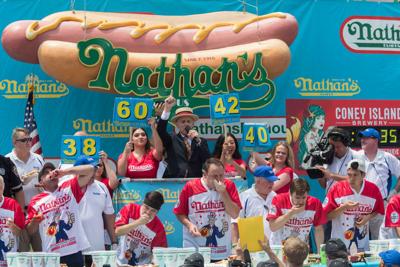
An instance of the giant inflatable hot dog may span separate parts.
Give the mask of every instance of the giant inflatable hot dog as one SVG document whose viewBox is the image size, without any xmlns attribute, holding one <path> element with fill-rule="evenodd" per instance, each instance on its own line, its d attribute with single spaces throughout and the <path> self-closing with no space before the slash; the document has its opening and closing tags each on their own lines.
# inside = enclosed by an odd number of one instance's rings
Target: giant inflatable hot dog
<svg viewBox="0 0 400 267">
<path fill-rule="evenodd" d="M 34 64 L 39 63 L 44 71 L 58 80 L 80 88 L 91 88 L 97 90 L 107 89 L 114 92 L 124 90 L 115 80 L 121 81 L 125 85 L 137 78 L 134 82 L 154 89 L 162 81 L 167 87 L 172 85 L 176 79 L 177 63 L 184 73 L 188 68 L 195 75 L 195 70 L 200 69 L 198 74 L 199 84 L 203 83 L 209 79 L 210 84 L 218 83 L 225 76 L 233 77 L 236 72 L 239 79 L 244 71 L 249 75 L 255 69 L 257 63 L 265 69 L 270 79 L 276 77 L 285 71 L 290 61 L 290 51 L 288 47 L 296 37 L 298 28 L 296 19 L 292 15 L 284 13 L 273 13 L 261 16 L 239 12 L 220 12 L 186 16 L 162 16 L 138 14 L 87 12 L 72 11 L 52 14 L 39 21 L 17 21 L 7 26 L 2 33 L 2 43 L 5 50 L 14 59 Z M 120 66 L 122 59 L 112 54 L 109 59 L 108 65 L 104 67 L 107 56 L 105 47 L 111 46 L 115 49 L 123 49 L 126 53 L 126 66 Z M 145 67 L 153 73 L 136 71 L 140 67 Z M 230 65 L 231 61 L 237 63 L 237 70 Z M 107 76 L 101 82 L 99 77 L 102 73 Z M 87 41 L 94 38 L 98 41 L 91 44 Z M 160 66 L 164 66 L 164 72 L 160 72 Z M 93 63 L 93 55 L 98 59 Z M 116 77 L 122 72 L 123 77 Z M 226 73 L 222 72 L 225 67 Z M 206 66 L 210 68 L 200 68 Z"/>
</svg>

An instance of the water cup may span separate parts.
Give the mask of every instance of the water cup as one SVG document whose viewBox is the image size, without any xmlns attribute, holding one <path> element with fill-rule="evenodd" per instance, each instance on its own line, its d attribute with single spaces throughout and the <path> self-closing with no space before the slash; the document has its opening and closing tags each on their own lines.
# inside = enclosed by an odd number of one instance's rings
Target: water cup
<svg viewBox="0 0 400 267">
<path fill-rule="evenodd" d="M 209 247 L 199 247 L 198 250 L 198 252 L 202 255 L 204 259 L 204 263 L 210 263 L 211 261 L 211 248 Z"/>
<path fill-rule="evenodd" d="M 96 266 L 103 266 L 104 264 L 108 264 L 112 267 L 117 267 L 116 263 L 117 253 L 117 252 L 112 250 L 110 251 L 91 251 L 87 253 L 92 256 L 92 259 Z"/>
<path fill-rule="evenodd" d="M 370 240 L 369 242 L 369 246 L 370 250 L 373 254 L 377 255 L 379 252 L 388 250 L 389 248 L 389 240 Z"/>
<path fill-rule="evenodd" d="M 177 254 L 177 266 L 184 264 L 185 259 L 197 251 L 196 250 L 194 247 L 189 247 L 187 248 L 180 248 L 176 250 Z"/>
<path fill-rule="evenodd" d="M 167 251 L 167 248 L 161 247 L 154 247 L 152 251 L 153 255 L 153 258 L 154 264 L 160 267 L 165 267 L 165 264 L 164 255 Z"/>
<path fill-rule="evenodd" d="M 166 249 L 164 253 L 164 261 L 165 267 L 176 267 L 177 255 L 178 250 L 175 248 L 166 248 Z"/>
<path fill-rule="evenodd" d="M 16 252 L 10 252 L 6 253 L 7 266 L 10 267 L 18 267 L 17 258 L 20 253 Z"/>
<path fill-rule="evenodd" d="M 31 266 L 34 267 L 41 267 L 45 266 L 44 262 L 45 256 L 46 258 L 46 253 L 37 252 L 33 252 L 31 253 L 27 253 L 31 258 Z"/>
<path fill-rule="evenodd" d="M 400 239 L 389 239 L 389 249 L 393 249 L 399 251 L 400 251 Z"/>
<path fill-rule="evenodd" d="M 257 252 L 250 253 L 251 258 L 253 267 L 254 266 L 258 266 L 256 265 L 260 262 L 267 261 L 269 258 L 265 251 L 259 251 Z"/>
<path fill-rule="evenodd" d="M 58 253 L 45 253 L 44 258 L 44 266 L 49 267 L 59 267 L 60 265 L 60 254 Z"/>
</svg>

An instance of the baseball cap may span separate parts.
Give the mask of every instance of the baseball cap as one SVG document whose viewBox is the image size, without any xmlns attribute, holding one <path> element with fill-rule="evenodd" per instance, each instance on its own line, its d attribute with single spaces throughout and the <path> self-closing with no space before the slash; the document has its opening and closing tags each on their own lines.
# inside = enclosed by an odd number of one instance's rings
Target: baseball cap
<svg viewBox="0 0 400 267">
<path fill-rule="evenodd" d="M 399 252 L 396 250 L 393 249 L 391 250 L 384 251 L 379 253 L 379 255 L 386 266 L 390 267 L 393 265 L 400 265 L 400 252 Z"/>
<path fill-rule="evenodd" d="M 88 165 L 97 166 L 99 162 L 93 158 L 85 155 L 80 155 L 76 160 L 74 164 L 74 166 Z"/>
<path fill-rule="evenodd" d="M 272 167 L 265 165 L 261 166 L 256 167 L 253 174 L 257 177 L 261 177 L 265 179 L 270 182 L 274 182 L 279 179 L 275 174 L 272 169 Z"/>
<path fill-rule="evenodd" d="M 258 263 L 256 267 L 279 267 L 279 264 L 272 260 L 266 260 L 268 261 L 263 261 Z"/>
<path fill-rule="evenodd" d="M 362 172 L 366 173 L 365 161 L 361 159 L 354 159 L 350 161 L 347 165 L 347 169 L 351 169 L 350 168 L 362 171 Z"/>
<path fill-rule="evenodd" d="M 347 249 L 346 246 L 342 240 L 337 238 L 332 238 L 326 242 L 325 249 L 326 254 L 329 259 L 343 258 L 347 259 L 348 255 Z"/>
<path fill-rule="evenodd" d="M 358 135 L 360 137 L 370 137 L 375 138 L 379 140 L 380 139 L 380 135 L 378 131 L 376 129 L 372 128 L 368 128 L 364 130 L 359 132 Z"/>
</svg>

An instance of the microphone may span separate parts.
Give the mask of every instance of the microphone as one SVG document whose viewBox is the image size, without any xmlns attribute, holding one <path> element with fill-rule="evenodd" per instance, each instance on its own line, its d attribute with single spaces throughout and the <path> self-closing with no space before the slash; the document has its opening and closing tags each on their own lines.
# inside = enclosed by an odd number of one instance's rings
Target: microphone
<svg viewBox="0 0 400 267">
<path fill-rule="evenodd" d="M 201 142 L 201 139 L 197 136 L 192 139 L 198 144 L 202 143 Z M 185 128 L 186 133 L 188 134 L 189 132 L 192 128 L 191 128 L 188 124 Z"/>
</svg>

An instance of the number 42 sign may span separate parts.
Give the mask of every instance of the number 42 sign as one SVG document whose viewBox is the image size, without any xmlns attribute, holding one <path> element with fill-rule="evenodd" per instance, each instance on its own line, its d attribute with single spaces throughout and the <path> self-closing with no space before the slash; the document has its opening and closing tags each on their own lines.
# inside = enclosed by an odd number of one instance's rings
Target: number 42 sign
<svg viewBox="0 0 400 267">
<path fill-rule="evenodd" d="M 270 135 L 268 129 L 265 124 L 246 124 L 246 122 L 243 126 L 242 141 L 242 143 L 244 150 L 251 151 L 263 151 L 268 150 L 271 146 Z"/>
<path fill-rule="evenodd" d="M 211 95 L 210 98 L 210 109 L 211 121 L 214 126 L 219 124 L 239 122 L 240 120 L 240 112 L 239 97 L 237 93 L 233 93 L 229 94 Z"/>
</svg>

